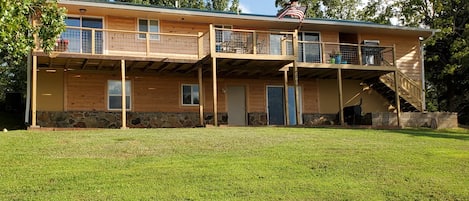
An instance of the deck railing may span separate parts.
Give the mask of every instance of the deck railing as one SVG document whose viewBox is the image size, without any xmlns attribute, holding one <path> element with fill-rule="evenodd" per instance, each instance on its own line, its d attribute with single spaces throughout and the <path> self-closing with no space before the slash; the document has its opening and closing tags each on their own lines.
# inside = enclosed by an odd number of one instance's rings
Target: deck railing
<svg viewBox="0 0 469 201">
<path fill-rule="evenodd" d="M 291 50 L 292 45 L 291 41 L 295 32 L 283 32 L 267 31 L 247 30 L 233 29 L 215 28 L 215 52 L 219 53 L 240 54 L 267 55 L 293 55 L 293 52 L 288 50 Z"/>
<path fill-rule="evenodd" d="M 67 29 L 61 36 L 57 43 L 55 51 L 60 52 L 99 55 L 149 57 L 180 58 L 197 60 L 213 52 L 223 54 L 243 54 L 265 56 L 293 56 L 293 39 L 296 32 L 267 31 L 213 28 L 214 39 L 210 39 L 210 30 L 204 33 L 192 34 L 158 33 L 118 30 L 71 27 L 67 27 Z M 305 41 L 298 41 L 298 62 L 326 64 L 344 64 L 378 66 L 395 66 L 395 51 L 393 46 L 378 46 L 344 43 Z M 216 43 L 211 46 L 211 42 Z"/>
<path fill-rule="evenodd" d="M 300 62 L 330 64 L 347 64 L 358 65 L 381 66 L 395 66 L 394 51 L 394 46 L 379 46 L 367 45 L 344 43 L 321 42 L 305 41 L 299 41 L 298 60 Z"/>
<path fill-rule="evenodd" d="M 67 27 L 67 30 L 61 34 L 56 46 L 55 51 L 62 52 L 83 54 L 100 55 L 123 56 L 154 57 L 164 57 L 187 58 L 199 59 L 199 50 L 199 36 L 195 34 L 153 33 L 132 31 L 102 29 L 71 27 Z"/>
</svg>

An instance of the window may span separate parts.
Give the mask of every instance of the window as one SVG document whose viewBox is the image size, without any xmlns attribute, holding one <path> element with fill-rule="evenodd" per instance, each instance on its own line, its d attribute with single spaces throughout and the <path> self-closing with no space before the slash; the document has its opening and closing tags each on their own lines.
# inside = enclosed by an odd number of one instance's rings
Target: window
<svg viewBox="0 0 469 201">
<path fill-rule="evenodd" d="M 115 80 L 109 80 L 108 83 L 108 109 L 111 110 L 121 110 L 122 108 L 122 88 L 121 81 Z M 126 109 L 130 111 L 131 99 L 131 82 L 129 81 L 125 81 L 126 105 Z"/>
<path fill-rule="evenodd" d="M 156 33 L 159 33 L 159 22 L 158 20 L 140 19 L 138 21 L 138 31 L 141 32 L 146 32 L 150 34 L 150 39 L 153 40 L 159 40 L 159 35 Z M 139 39 L 146 39 L 146 34 L 144 33 L 139 33 Z"/>
<path fill-rule="evenodd" d="M 97 54 L 102 54 L 104 45 L 103 43 L 104 39 L 104 34 L 102 30 L 103 26 L 102 18 L 75 17 L 68 16 L 65 20 L 65 24 L 71 28 L 67 28 L 65 32 L 61 34 L 61 38 L 69 41 L 68 48 L 67 52 L 86 53 L 92 53 L 92 38 L 94 37 L 95 48 L 94 52 Z M 93 37 L 91 28 L 95 30 L 95 34 Z M 81 29 L 86 28 L 88 29 Z"/>
<path fill-rule="evenodd" d="M 303 62 L 320 63 L 322 59 L 321 56 L 321 47 L 319 43 L 315 43 L 320 41 L 320 38 L 319 33 L 300 32 L 298 35 L 299 39 L 298 61 Z"/>
<path fill-rule="evenodd" d="M 232 31 L 225 29 L 232 29 L 232 26 L 230 25 L 215 25 L 214 27 L 216 28 L 215 33 L 216 46 L 216 50 L 217 52 L 221 52 L 223 48 L 223 43 L 228 42 L 231 40 Z M 225 30 L 222 30 L 223 29 Z"/>
<path fill-rule="evenodd" d="M 183 84 L 182 87 L 182 105 L 191 106 L 200 104 L 199 103 L 199 88 L 197 84 Z"/>
</svg>

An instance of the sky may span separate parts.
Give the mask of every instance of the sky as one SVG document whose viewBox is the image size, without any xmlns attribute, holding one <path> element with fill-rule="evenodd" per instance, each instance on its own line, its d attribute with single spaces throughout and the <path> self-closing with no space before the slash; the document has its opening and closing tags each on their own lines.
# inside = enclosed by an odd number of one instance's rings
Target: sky
<svg viewBox="0 0 469 201">
<path fill-rule="evenodd" d="M 275 4 L 275 0 L 240 0 L 240 7 L 243 13 L 255 14 L 268 15 L 276 15 L 278 9 L 273 5 Z"/>
</svg>

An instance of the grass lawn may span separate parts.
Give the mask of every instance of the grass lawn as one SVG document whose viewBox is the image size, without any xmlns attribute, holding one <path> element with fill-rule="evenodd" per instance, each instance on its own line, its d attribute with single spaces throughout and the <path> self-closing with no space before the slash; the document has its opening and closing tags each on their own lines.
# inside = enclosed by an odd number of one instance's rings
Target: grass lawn
<svg viewBox="0 0 469 201">
<path fill-rule="evenodd" d="M 424 130 L 378 130 L 311 128 L 282 128 L 260 127 L 256 128 L 222 128 L 122 130 L 66 131 L 13 131 L 0 134 L 0 200 L 469 200 L 469 134 L 467 130 L 436 131 Z"/>
</svg>

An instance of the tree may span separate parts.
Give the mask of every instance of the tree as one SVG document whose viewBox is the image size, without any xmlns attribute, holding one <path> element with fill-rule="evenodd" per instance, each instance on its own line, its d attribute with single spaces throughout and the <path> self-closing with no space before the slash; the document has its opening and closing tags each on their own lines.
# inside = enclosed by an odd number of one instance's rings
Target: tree
<svg viewBox="0 0 469 201">
<path fill-rule="evenodd" d="M 351 20 L 357 19 L 358 8 L 360 4 L 360 0 L 304 0 L 299 2 L 300 4 L 308 7 L 306 14 L 308 17 L 315 18 L 344 19 Z M 284 7 L 291 0 L 275 0 L 275 7 Z"/>
<path fill-rule="evenodd" d="M 178 6 L 182 8 L 193 8 L 207 10 L 211 10 L 228 11 L 237 12 L 239 8 L 239 0 L 206 0 L 208 1 L 200 0 L 116 0 L 122 2 L 126 2 L 138 4 L 143 4 L 160 6 L 169 7 L 176 7 L 176 1 Z"/>
<path fill-rule="evenodd" d="M 26 57 L 33 48 L 36 48 L 36 44 L 47 53 L 51 52 L 56 42 L 57 37 L 65 30 L 64 18 L 65 16 L 65 9 L 58 7 L 56 0 L 0 0 L 0 85 L 4 90 L 0 90 L 0 99 L 3 99 L 5 91 L 17 91 L 25 88 Z M 35 34 L 37 37 L 37 44 L 34 38 Z M 35 27 L 31 22 L 35 21 Z"/>
</svg>

